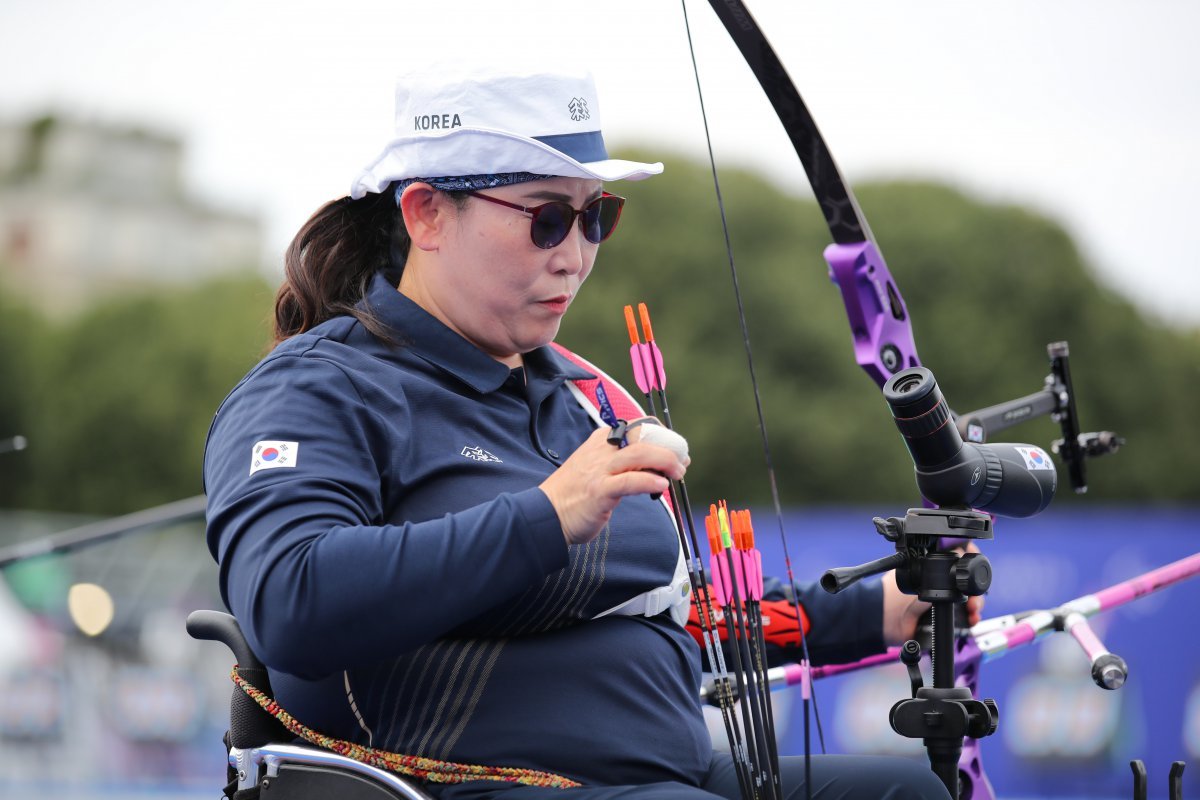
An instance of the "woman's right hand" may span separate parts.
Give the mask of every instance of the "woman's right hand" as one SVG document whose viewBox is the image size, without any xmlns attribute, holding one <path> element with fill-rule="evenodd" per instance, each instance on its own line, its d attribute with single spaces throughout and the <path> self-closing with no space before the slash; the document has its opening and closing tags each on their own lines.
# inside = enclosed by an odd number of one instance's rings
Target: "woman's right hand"
<svg viewBox="0 0 1200 800">
<path fill-rule="evenodd" d="M 555 508 L 568 545 L 583 544 L 592 540 L 602 531 L 620 500 L 626 496 L 641 494 L 661 494 L 668 490 L 668 477 L 674 480 L 682 479 L 691 460 L 686 456 L 680 457 L 666 447 L 639 441 L 642 427 L 635 427 L 627 436 L 628 446 L 618 449 L 606 440 L 611 430 L 606 427 L 596 430 L 566 461 L 539 486 Z"/>
</svg>

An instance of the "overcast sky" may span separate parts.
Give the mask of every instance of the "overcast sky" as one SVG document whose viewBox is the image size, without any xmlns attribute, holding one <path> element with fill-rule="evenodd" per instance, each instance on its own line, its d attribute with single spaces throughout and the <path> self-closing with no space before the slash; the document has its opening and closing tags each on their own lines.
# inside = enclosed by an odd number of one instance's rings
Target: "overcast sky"
<svg viewBox="0 0 1200 800">
<path fill-rule="evenodd" d="M 680 7 L 676 0 L 540 0 L 325 1 L 182 0 L 0 0 L 0 116 L 14 117 L 51 110 L 119 123 L 136 122 L 186 136 L 188 182 L 204 197 L 264 215 L 272 261 L 306 217 L 325 200 L 346 194 L 351 178 L 391 134 L 393 77 L 416 62 L 468 53 L 545 52 L 548 64 L 565 57 L 590 64 L 597 75 L 609 143 L 649 142 L 701 156 L 703 136 Z M 1192 241 L 1200 164 L 1195 142 L 1200 113 L 1199 3 L 1161 0 L 1020 0 L 1006 3 L 855 0 L 819 3 L 790 0 L 747 0 L 805 98 L 849 181 L 896 176 L 941 178 L 984 198 L 1031 204 L 1066 224 L 1104 280 L 1159 317 L 1200 326 L 1200 272 Z M 767 170 L 783 185 L 807 187 L 798 163 L 775 116 L 706 2 L 688 2 L 719 163 Z"/>
</svg>

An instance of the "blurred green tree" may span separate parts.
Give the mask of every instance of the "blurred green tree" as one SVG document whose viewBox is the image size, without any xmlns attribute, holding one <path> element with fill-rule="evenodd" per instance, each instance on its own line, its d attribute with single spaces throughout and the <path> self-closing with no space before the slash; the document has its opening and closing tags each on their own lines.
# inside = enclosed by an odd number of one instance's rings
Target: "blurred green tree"
<svg viewBox="0 0 1200 800">
<path fill-rule="evenodd" d="M 273 290 L 260 278 L 223 279 L 173 293 L 157 293 L 107 301 L 45 335 L 31 395 L 29 470 L 17 497 L 6 493 L 5 502 L 23 507 L 98 513 L 126 512 L 201 493 L 201 456 L 208 425 L 221 398 L 265 352 L 268 339 L 267 319 Z"/>
<path fill-rule="evenodd" d="M 1109 501 L 1192 501 L 1200 420 L 1191 410 L 1200 388 L 1200 332 L 1157 324 L 1096 280 L 1061 225 L 1020 207 L 979 202 L 947 186 L 911 182 L 862 185 L 857 193 L 909 307 L 922 360 L 934 371 L 951 405 L 963 412 L 1038 391 L 1048 370 L 1045 344 L 1067 338 L 1084 430 L 1111 429 L 1129 438 L 1124 452 L 1090 465 L 1093 496 Z M 28 452 L 0 457 L 0 506 L 108 513 L 126 512 L 201 492 L 201 454 L 211 415 L 232 386 L 267 350 L 272 289 L 258 278 L 245 277 L 107 302 L 70 321 L 53 325 L 0 294 L 0 437 L 22 432 L 31 439 Z M 622 305 L 648 302 L 669 369 L 673 420 L 692 444 L 691 497 L 701 507 L 721 496 L 738 505 L 766 504 L 770 494 L 721 226 L 707 166 L 674 158 L 663 177 L 621 186 L 629 201 L 619 234 L 602 248 L 595 268 L 558 338 L 632 387 Z M 879 393 L 855 364 L 840 296 L 820 255 L 829 238 L 815 203 L 792 196 L 754 174 L 726 169 L 722 181 L 741 289 L 783 503 L 913 503 L 912 466 Z M 1059 435 L 1056 424 L 1043 418 L 1006 432 L 999 438 L 1047 445 Z"/>
<path fill-rule="evenodd" d="M 859 186 L 858 196 L 909 307 L 923 363 L 934 371 L 952 407 L 964 412 L 1038 391 L 1048 370 L 1046 343 L 1069 339 L 1083 429 L 1114 429 L 1131 441 L 1124 453 L 1090 465 L 1092 493 L 1108 500 L 1189 500 L 1188 481 L 1200 460 L 1186 443 L 1200 440 L 1200 422 L 1189 409 L 1200 384 L 1200 354 L 1196 334 L 1154 323 L 1096 280 L 1063 228 L 1051 220 L 1015 206 L 982 203 L 941 184 L 902 182 Z M 725 170 L 722 185 L 772 450 L 783 503 L 913 501 L 912 465 L 874 384 L 853 363 L 853 350 L 839 294 L 820 255 L 830 239 L 814 203 L 790 196 L 756 175 Z M 648 302 L 670 369 L 672 417 L 692 445 L 691 496 L 699 504 L 721 496 L 739 504 L 769 503 L 769 487 L 720 223 L 707 167 L 675 159 L 663 177 L 622 187 L 630 199 L 620 233 L 603 248 L 595 272 L 565 322 L 560 340 L 631 384 L 621 305 Z M 1047 444 L 1059 435 L 1057 425 L 1045 418 L 1003 433 L 998 440 Z"/>
<path fill-rule="evenodd" d="M 26 478 L 30 468 L 30 451 L 13 449 L 11 441 L 16 436 L 29 437 L 34 415 L 32 388 L 35 384 L 38 353 L 44 341 L 47 324 L 39 315 L 10 295 L 0 285 L 0 506 L 16 506 L 19 492 L 28 484 Z"/>
</svg>

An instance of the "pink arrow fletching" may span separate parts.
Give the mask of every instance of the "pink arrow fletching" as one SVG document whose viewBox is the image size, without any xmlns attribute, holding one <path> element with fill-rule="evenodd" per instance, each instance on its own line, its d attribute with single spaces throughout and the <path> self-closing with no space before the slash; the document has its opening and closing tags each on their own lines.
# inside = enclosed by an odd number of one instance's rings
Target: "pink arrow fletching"
<svg viewBox="0 0 1200 800">
<path fill-rule="evenodd" d="M 743 552 L 747 573 L 747 597 L 752 600 L 761 601 L 763 597 L 764 589 L 761 552 L 756 549 Z"/>
<path fill-rule="evenodd" d="M 648 348 L 649 354 L 649 358 L 653 360 L 646 366 L 649 368 L 652 388 L 656 390 L 665 390 L 667 381 L 663 362 L 663 358 L 660 350 L 655 342 L 651 342 L 642 346 Z"/>
<path fill-rule="evenodd" d="M 720 606 L 729 606 L 733 601 L 733 585 L 729 575 L 728 565 L 722 557 L 723 553 L 713 553 L 710 557 L 710 569 L 714 593 Z"/>
<path fill-rule="evenodd" d="M 640 390 L 645 394 L 648 394 L 652 388 L 647 376 L 646 365 L 643 355 L 644 344 L 633 344 L 630 349 L 630 355 L 635 382 Z"/>
</svg>

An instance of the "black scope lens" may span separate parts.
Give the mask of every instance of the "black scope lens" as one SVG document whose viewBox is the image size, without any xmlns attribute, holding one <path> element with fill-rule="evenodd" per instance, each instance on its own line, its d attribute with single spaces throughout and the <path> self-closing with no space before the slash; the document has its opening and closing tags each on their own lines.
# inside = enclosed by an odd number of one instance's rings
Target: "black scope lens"
<svg viewBox="0 0 1200 800">
<path fill-rule="evenodd" d="M 963 441 L 952 421 L 950 410 L 931 372 L 923 367 L 915 367 L 899 372 L 886 382 L 883 388 L 883 395 L 917 467 L 932 467 L 943 463 L 952 458 L 962 449 Z"/>
</svg>

